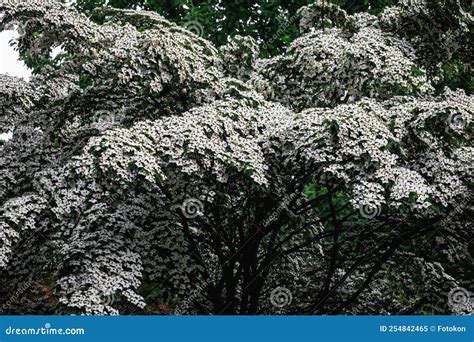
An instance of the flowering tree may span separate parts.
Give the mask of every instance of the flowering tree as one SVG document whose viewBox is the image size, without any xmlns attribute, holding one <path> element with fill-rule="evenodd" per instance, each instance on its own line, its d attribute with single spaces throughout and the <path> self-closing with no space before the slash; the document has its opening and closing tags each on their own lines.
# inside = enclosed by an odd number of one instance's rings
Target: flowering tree
<svg viewBox="0 0 474 342">
<path fill-rule="evenodd" d="M 124 9 L 139 9 L 158 12 L 169 20 L 184 25 L 194 32 L 216 44 L 221 45 L 228 41 L 228 37 L 238 34 L 252 37 L 263 42 L 262 54 L 274 55 L 283 51 L 287 44 L 298 35 L 298 28 L 297 21 L 292 19 L 300 7 L 310 4 L 312 0 L 247 0 L 225 1 L 193 0 L 162 0 L 158 1 L 148 0 L 77 0 L 73 2 L 77 8 L 98 22 L 102 20 L 102 9 L 104 5 Z M 365 0 L 361 1 L 345 0 L 326 0 L 335 3 L 352 13 L 369 10 L 376 13 L 380 12 L 384 7 L 395 4 L 398 0 Z M 466 3 L 470 0 L 462 0 Z"/>
<path fill-rule="evenodd" d="M 326 7 L 326 20 L 313 20 L 321 1 L 299 10 L 301 34 L 282 56 L 260 60 L 257 41 L 239 35 L 220 48 L 152 12 L 103 8 L 101 25 L 61 3 L 39 5 L 21 2 L 1 7 L 0 29 L 17 26 L 21 34 L 16 47 L 23 57 L 35 62 L 35 75 L 28 81 L 0 75 L 0 133 L 12 131 L 14 137 L 0 146 L 0 278 L 0 303 L 4 312 L 113 314 L 156 313 L 162 303 L 174 313 L 231 314 L 300 313 L 335 314 L 472 313 L 469 291 L 473 286 L 472 168 L 474 155 L 472 144 L 473 97 L 458 89 L 437 90 L 441 69 L 438 61 L 426 59 L 436 42 L 407 26 L 395 31 L 392 26 L 434 10 L 426 4 L 410 17 L 401 5 L 374 16 L 367 14 L 350 15 L 334 5 Z M 440 10 L 455 14 L 453 46 L 462 45 L 473 19 L 456 1 L 448 1 Z M 467 46 L 458 56 L 468 63 L 472 56 Z"/>
</svg>

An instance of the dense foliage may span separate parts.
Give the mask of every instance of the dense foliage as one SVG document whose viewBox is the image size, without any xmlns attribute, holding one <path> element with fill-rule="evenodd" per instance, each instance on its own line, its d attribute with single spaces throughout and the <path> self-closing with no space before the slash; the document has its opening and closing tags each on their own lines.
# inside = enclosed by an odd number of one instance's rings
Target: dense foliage
<svg viewBox="0 0 474 342">
<path fill-rule="evenodd" d="M 169 20 L 185 26 L 189 26 L 198 33 L 218 46 L 226 44 L 229 36 L 242 35 L 253 37 L 260 44 L 265 46 L 261 53 L 274 55 L 283 52 L 285 47 L 299 34 L 297 12 L 301 7 L 312 3 L 312 0 L 295 0 L 291 1 L 279 0 L 238 0 L 234 1 L 184 0 L 112 0 L 108 1 L 102 0 L 77 0 L 77 8 L 89 14 L 93 14 L 95 9 L 107 6 L 124 9 L 142 9 L 159 13 Z M 386 6 L 395 4 L 397 0 L 364 0 L 360 1 L 348 0 L 328 0 L 327 3 L 335 3 L 351 13 L 369 10 L 374 13 L 378 13 Z M 101 14 L 95 14 L 94 19 L 101 21 Z"/>
<path fill-rule="evenodd" d="M 30 81 L 0 75 L 0 132 L 13 132 L 13 138 L 0 146 L 0 304 L 3 312 L 114 314 L 146 313 L 261 314 L 277 313 L 356 314 L 472 314 L 470 291 L 474 290 L 472 202 L 474 97 L 467 92 L 464 81 L 445 88 L 450 68 L 461 67 L 463 76 L 472 70 L 472 47 L 468 43 L 474 18 L 455 0 L 431 2 L 417 1 L 414 7 L 410 1 L 372 13 L 354 13 L 336 5 L 318 1 L 298 9 L 298 36 L 283 53 L 267 59 L 260 49 L 262 36 L 243 33 L 211 42 L 153 12 L 95 6 L 93 18 L 62 3 L 1 5 L 0 30 L 17 26 L 20 34 L 16 49 L 36 68 Z M 447 16 L 451 25 L 443 26 Z"/>
</svg>

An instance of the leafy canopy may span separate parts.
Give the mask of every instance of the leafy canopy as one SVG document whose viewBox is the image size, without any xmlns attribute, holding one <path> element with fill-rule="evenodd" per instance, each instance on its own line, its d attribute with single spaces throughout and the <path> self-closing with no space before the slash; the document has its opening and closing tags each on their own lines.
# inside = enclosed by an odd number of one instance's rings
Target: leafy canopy
<svg viewBox="0 0 474 342">
<path fill-rule="evenodd" d="M 14 24 L 21 33 L 16 45 L 21 54 L 37 62 L 34 76 L 28 81 L 4 75 L 0 76 L 0 132 L 13 131 L 13 138 L 0 146 L 0 279 L 1 309 L 12 313 L 27 308 L 38 314 L 55 312 L 97 314 L 155 313 L 164 303 L 178 313 L 248 314 L 271 313 L 365 314 L 370 313 L 473 313 L 469 303 L 448 301 L 446 294 L 472 287 L 472 164 L 473 96 L 460 89 L 441 88 L 448 55 L 466 64 L 472 60 L 472 47 L 466 45 L 473 19 L 456 1 L 434 4 L 423 2 L 412 8 L 405 1 L 378 14 L 351 13 L 319 1 L 299 9 L 299 37 L 290 43 L 284 54 L 262 59 L 258 39 L 241 35 L 226 39 L 220 47 L 151 11 L 99 7 L 100 22 L 62 3 L 1 5 L 0 31 Z M 25 300 L 12 306 L 7 301 L 25 281 L 33 285 Z M 442 27 L 445 16 L 457 18 L 447 27 Z M 323 21 L 317 16 L 322 6 L 327 15 Z M 55 292 L 43 292 L 52 285 Z M 61 49 L 53 58 L 52 49 Z"/>
</svg>

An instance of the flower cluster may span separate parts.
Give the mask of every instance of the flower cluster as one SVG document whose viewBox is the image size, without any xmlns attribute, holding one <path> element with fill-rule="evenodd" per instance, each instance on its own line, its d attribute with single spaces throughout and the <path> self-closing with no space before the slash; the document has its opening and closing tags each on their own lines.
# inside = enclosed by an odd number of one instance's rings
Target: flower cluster
<svg viewBox="0 0 474 342">
<path fill-rule="evenodd" d="M 293 42 L 285 55 L 279 56 L 259 64 L 260 68 L 251 80 L 252 84 L 269 99 L 280 102 L 298 111 L 308 108 L 320 106 L 332 106 L 342 103 L 353 102 L 367 96 L 375 98 L 385 98 L 396 95 L 423 94 L 430 93 L 432 89 L 424 71 L 414 62 L 411 49 L 401 40 L 374 27 L 363 27 L 353 34 L 337 28 L 333 28 L 305 34 Z"/>
</svg>

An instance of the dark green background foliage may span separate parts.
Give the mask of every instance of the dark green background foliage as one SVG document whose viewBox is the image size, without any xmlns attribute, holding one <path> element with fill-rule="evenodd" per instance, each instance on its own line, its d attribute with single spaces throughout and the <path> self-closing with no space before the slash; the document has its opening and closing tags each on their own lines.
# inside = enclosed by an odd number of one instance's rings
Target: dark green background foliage
<svg viewBox="0 0 474 342">
<path fill-rule="evenodd" d="M 190 21 L 197 21 L 203 26 L 203 37 L 211 41 L 218 46 L 225 44 L 230 36 L 239 34 L 252 36 L 268 48 L 262 50 L 263 56 L 274 55 L 282 52 L 289 42 L 298 36 L 298 21 L 294 16 L 298 9 L 315 1 L 312 0 L 213 0 L 109 0 L 108 5 L 116 8 L 133 9 L 139 7 L 144 9 L 158 12 L 166 18 L 180 24 L 184 24 Z M 398 0 L 331 0 L 330 2 L 338 4 L 350 13 L 365 11 L 376 13 L 380 12 L 384 7 L 396 4 Z M 77 0 L 77 7 L 87 13 L 97 7 L 105 5 L 106 0 Z"/>
</svg>

